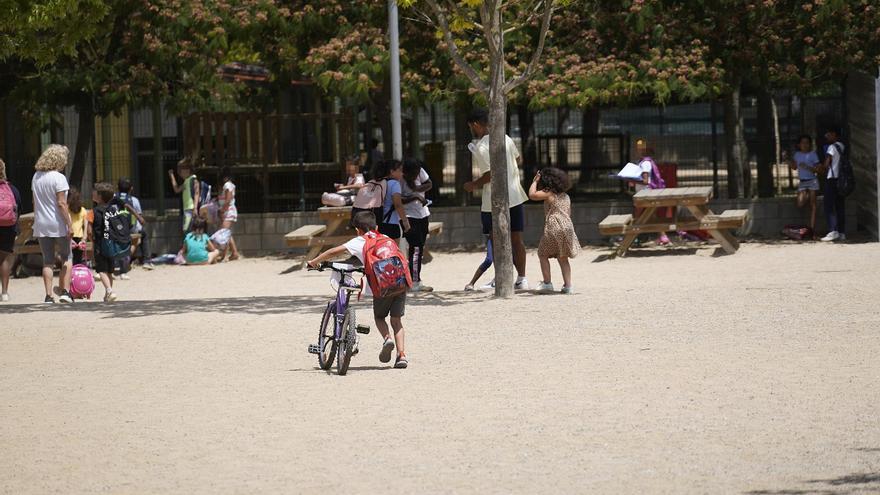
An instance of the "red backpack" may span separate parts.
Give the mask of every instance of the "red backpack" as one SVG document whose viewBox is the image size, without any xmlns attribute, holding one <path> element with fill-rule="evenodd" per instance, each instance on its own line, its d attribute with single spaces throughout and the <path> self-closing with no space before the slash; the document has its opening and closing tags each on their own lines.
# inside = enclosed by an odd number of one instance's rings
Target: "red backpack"
<svg viewBox="0 0 880 495">
<path fill-rule="evenodd" d="M 395 241 L 384 235 L 380 234 L 376 231 L 371 231 L 364 235 L 365 241 L 364 252 L 364 265 L 366 277 L 374 297 L 381 298 L 390 297 L 403 293 L 413 285 L 407 262 Z"/>
<path fill-rule="evenodd" d="M 10 186 L 7 181 L 0 181 L 0 227 L 7 227 L 16 225 L 17 221 L 17 206 L 14 195 Z"/>
</svg>

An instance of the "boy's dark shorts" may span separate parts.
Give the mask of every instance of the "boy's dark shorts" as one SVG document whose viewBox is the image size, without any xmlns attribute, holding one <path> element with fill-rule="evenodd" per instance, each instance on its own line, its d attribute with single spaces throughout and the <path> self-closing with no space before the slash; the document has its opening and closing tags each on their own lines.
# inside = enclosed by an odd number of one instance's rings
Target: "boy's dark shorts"
<svg viewBox="0 0 880 495">
<path fill-rule="evenodd" d="M 524 232 L 524 222 L 525 218 L 524 211 L 524 204 L 520 204 L 509 209 L 510 221 L 510 226 L 511 232 Z M 492 217 L 491 212 L 481 212 L 481 218 L 484 235 L 490 235 L 492 232 Z"/>
<path fill-rule="evenodd" d="M 375 318 L 383 319 L 390 315 L 392 317 L 403 317 L 405 312 L 406 292 L 403 292 L 402 294 L 395 296 L 384 298 L 373 298 L 373 309 Z"/>
<path fill-rule="evenodd" d="M 114 259 L 95 253 L 94 260 L 94 270 L 99 273 L 103 273 L 112 274 L 114 271 Z"/>
</svg>

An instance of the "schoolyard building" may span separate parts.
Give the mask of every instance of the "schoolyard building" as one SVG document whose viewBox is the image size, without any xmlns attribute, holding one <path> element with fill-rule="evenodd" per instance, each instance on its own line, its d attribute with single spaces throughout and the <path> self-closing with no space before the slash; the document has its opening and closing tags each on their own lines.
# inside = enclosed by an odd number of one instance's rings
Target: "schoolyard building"
<svg viewBox="0 0 880 495">
<path fill-rule="evenodd" d="M 589 110 L 559 109 L 533 113 L 524 108 L 510 107 L 507 129 L 526 159 L 520 175 L 527 185 L 537 168 L 552 165 L 567 170 L 575 185 L 570 195 L 577 204 L 572 215 L 582 241 L 602 242 L 595 224 L 610 212 L 631 212 L 632 205 L 620 182 L 608 176 L 636 157 L 635 141 L 647 140 L 673 186 L 713 186 L 716 209 L 747 208 L 752 213 L 744 234 L 775 239 L 783 225 L 804 222 L 793 201 L 798 179 L 788 167 L 760 155 L 777 141 L 780 150 L 791 150 L 800 133 L 810 134 L 822 146 L 822 133 L 828 126 L 842 126 L 858 185 L 848 204 L 849 223 L 862 239 L 878 240 L 880 233 L 880 209 L 878 205 L 880 137 L 880 79 L 869 74 L 851 73 L 838 96 L 816 100 L 778 94 L 773 100 L 777 121 L 767 121 L 768 107 L 757 98 L 743 98 L 751 191 L 748 198 L 728 199 L 723 106 L 710 102 Z M 262 111 L 171 115 L 162 107 L 124 110 L 121 114 L 94 118 L 95 135 L 87 154 L 84 184 L 130 177 L 149 215 L 155 253 L 174 251 L 180 240 L 178 227 L 179 199 L 172 192 L 166 175 L 184 155 L 198 158 L 200 178 L 216 185 L 221 167 L 231 166 L 238 186 L 237 201 L 241 218 L 235 237 L 246 254 L 284 251 L 283 235 L 299 226 L 316 222 L 321 193 L 342 177 L 344 158 L 358 153 L 367 163 L 374 138 L 380 153 L 391 147 L 383 115 L 370 108 L 344 105 L 342 101 L 323 98 L 313 85 L 298 84 L 278 96 L 273 104 Z M 472 140 L 465 123 L 466 109 L 436 104 L 404 111 L 404 155 L 422 157 L 435 184 L 433 218 L 446 224 L 443 233 L 429 241 L 436 246 L 482 245 L 477 208 L 480 199 L 464 192 L 461 186 L 476 173 L 466 146 Z M 74 156 L 78 135 L 78 114 L 66 108 L 60 120 L 43 133 L 26 130 L 12 102 L 4 103 L 0 125 L 0 156 L 6 161 L 9 177 L 21 190 L 30 209 L 29 187 L 34 163 L 42 148 L 53 141 L 68 145 Z M 527 208 L 527 243 L 537 244 L 543 217 L 540 204 Z M 773 179 L 758 186 L 759 170 Z"/>
</svg>

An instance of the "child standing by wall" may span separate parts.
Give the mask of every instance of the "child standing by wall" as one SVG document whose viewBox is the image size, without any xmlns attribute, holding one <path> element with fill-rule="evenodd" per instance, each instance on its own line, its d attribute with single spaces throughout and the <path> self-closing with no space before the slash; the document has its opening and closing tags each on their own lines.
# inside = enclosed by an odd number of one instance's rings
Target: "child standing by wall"
<svg viewBox="0 0 880 495">
<path fill-rule="evenodd" d="M 234 225 L 237 221 L 237 209 L 235 199 L 236 190 L 231 171 L 228 167 L 223 167 L 221 174 L 224 182 L 222 187 L 222 191 L 218 197 L 219 211 L 219 216 L 221 220 L 221 229 L 229 229 L 229 234 L 228 241 L 218 256 L 221 261 L 225 256 L 227 248 L 232 250 L 229 258 L 230 262 L 239 259 L 240 255 L 235 242 L 232 232 Z"/>
<path fill-rule="evenodd" d="M 177 168 L 178 172 L 183 181 L 178 185 L 174 172 L 170 170 L 168 172 L 174 192 L 181 195 L 182 201 L 182 229 L 184 233 L 189 231 L 194 215 L 198 215 L 200 204 L 199 206 L 200 190 L 201 185 L 193 173 L 192 165 L 189 159 L 186 158 L 179 160 Z"/>
<path fill-rule="evenodd" d="M 379 357 L 380 362 L 385 363 L 390 361 L 392 352 L 396 345 L 398 352 L 394 368 L 406 368 L 408 364 L 405 348 L 405 334 L 402 321 L 405 311 L 406 298 L 407 294 L 404 290 L 401 294 L 387 298 L 373 297 L 373 308 L 375 323 L 384 341 Z M 363 211 L 357 213 L 351 221 L 358 235 L 341 246 L 333 247 L 307 263 L 312 267 L 318 267 L 321 262 L 332 259 L 346 253 L 356 257 L 364 264 L 364 248 L 366 244 L 366 236 L 374 236 L 378 235 L 375 215 L 369 211 Z M 391 329 L 395 332 L 392 338 L 386 318 L 390 316 Z"/>
<path fill-rule="evenodd" d="M 425 244 L 428 234 L 430 213 L 425 195 L 432 187 L 430 178 L 420 161 L 413 159 L 406 159 L 403 166 L 402 199 L 406 216 L 410 225 L 410 230 L 404 234 L 408 245 L 408 256 L 409 266 L 413 281 L 412 291 L 417 292 L 421 291 L 426 292 L 434 291 L 432 287 L 421 284 L 421 269 Z"/>
<path fill-rule="evenodd" d="M 798 148 L 789 164 L 791 169 L 797 171 L 799 180 L 797 199 L 797 205 L 800 209 L 809 204 L 810 210 L 810 219 L 809 226 L 815 238 L 815 229 L 817 198 L 817 193 L 819 190 L 819 183 L 816 173 L 820 164 L 820 160 L 813 148 L 812 138 L 808 135 L 802 135 L 799 139 Z"/>
<path fill-rule="evenodd" d="M 88 239 L 89 231 L 89 224 L 87 210 L 83 207 L 81 193 L 76 187 L 71 187 L 68 196 L 68 203 L 72 224 L 72 232 L 71 230 L 73 264 L 83 264 L 85 256 L 85 243 Z"/>
<path fill-rule="evenodd" d="M 570 199 L 566 192 L 570 186 L 569 178 L 565 172 L 557 168 L 549 167 L 538 172 L 530 186 L 529 197 L 532 201 L 544 201 L 545 219 L 544 231 L 540 241 L 538 251 L 543 280 L 539 287 L 541 291 L 553 291 L 551 280 L 550 258 L 557 258 L 562 272 L 564 284 L 561 292 L 567 294 L 572 293 L 570 258 L 576 257 L 580 250 L 580 245 L 571 218 L 571 204 Z"/>
<path fill-rule="evenodd" d="M 212 264 L 216 262 L 219 256 L 219 252 L 210 240 L 206 232 L 207 224 L 203 218 L 199 217 L 193 220 L 191 232 L 187 233 L 184 240 L 183 253 L 185 260 L 188 265 L 203 265 Z"/>
</svg>

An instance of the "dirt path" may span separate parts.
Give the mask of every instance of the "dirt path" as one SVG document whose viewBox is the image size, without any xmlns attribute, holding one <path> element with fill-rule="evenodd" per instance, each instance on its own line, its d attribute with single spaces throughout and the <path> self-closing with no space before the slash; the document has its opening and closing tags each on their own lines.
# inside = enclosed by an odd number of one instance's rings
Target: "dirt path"
<svg viewBox="0 0 880 495">
<path fill-rule="evenodd" d="M 406 320 L 411 367 L 396 371 L 378 363 L 379 336 L 365 336 L 348 377 L 327 376 L 305 350 L 315 338 L 321 309 L 331 294 L 324 274 L 297 272 L 281 276 L 289 261 L 249 260 L 211 267 L 164 267 L 151 272 L 135 270 L 131 281 L 118 283 L 118 304 L 80 303 L 70 308 L 39 305 L 40 284 L 36 278 L 12 281 L 13 304 L 0 305 L 0 493 L 375 493 L 383 490 L 410 493 L 880 493 L 880 310 L 880 247 L 876 245 L 745 245 L 737 255 L 713 258 L 711 249 L 639 253 L 626 259 L 604 260 L 605 250 L 588 249 L 574 262 L 576 296 L 518 294 L 513 300 L 497 301 L 485 293 L 461 293 L 481 254 L 437 254 L 424 276 L 437 292 L 409 299 Z M 533 285 L 539 281 L 538 260 L 531 255 L 528 274 Z"/>
</svg>

